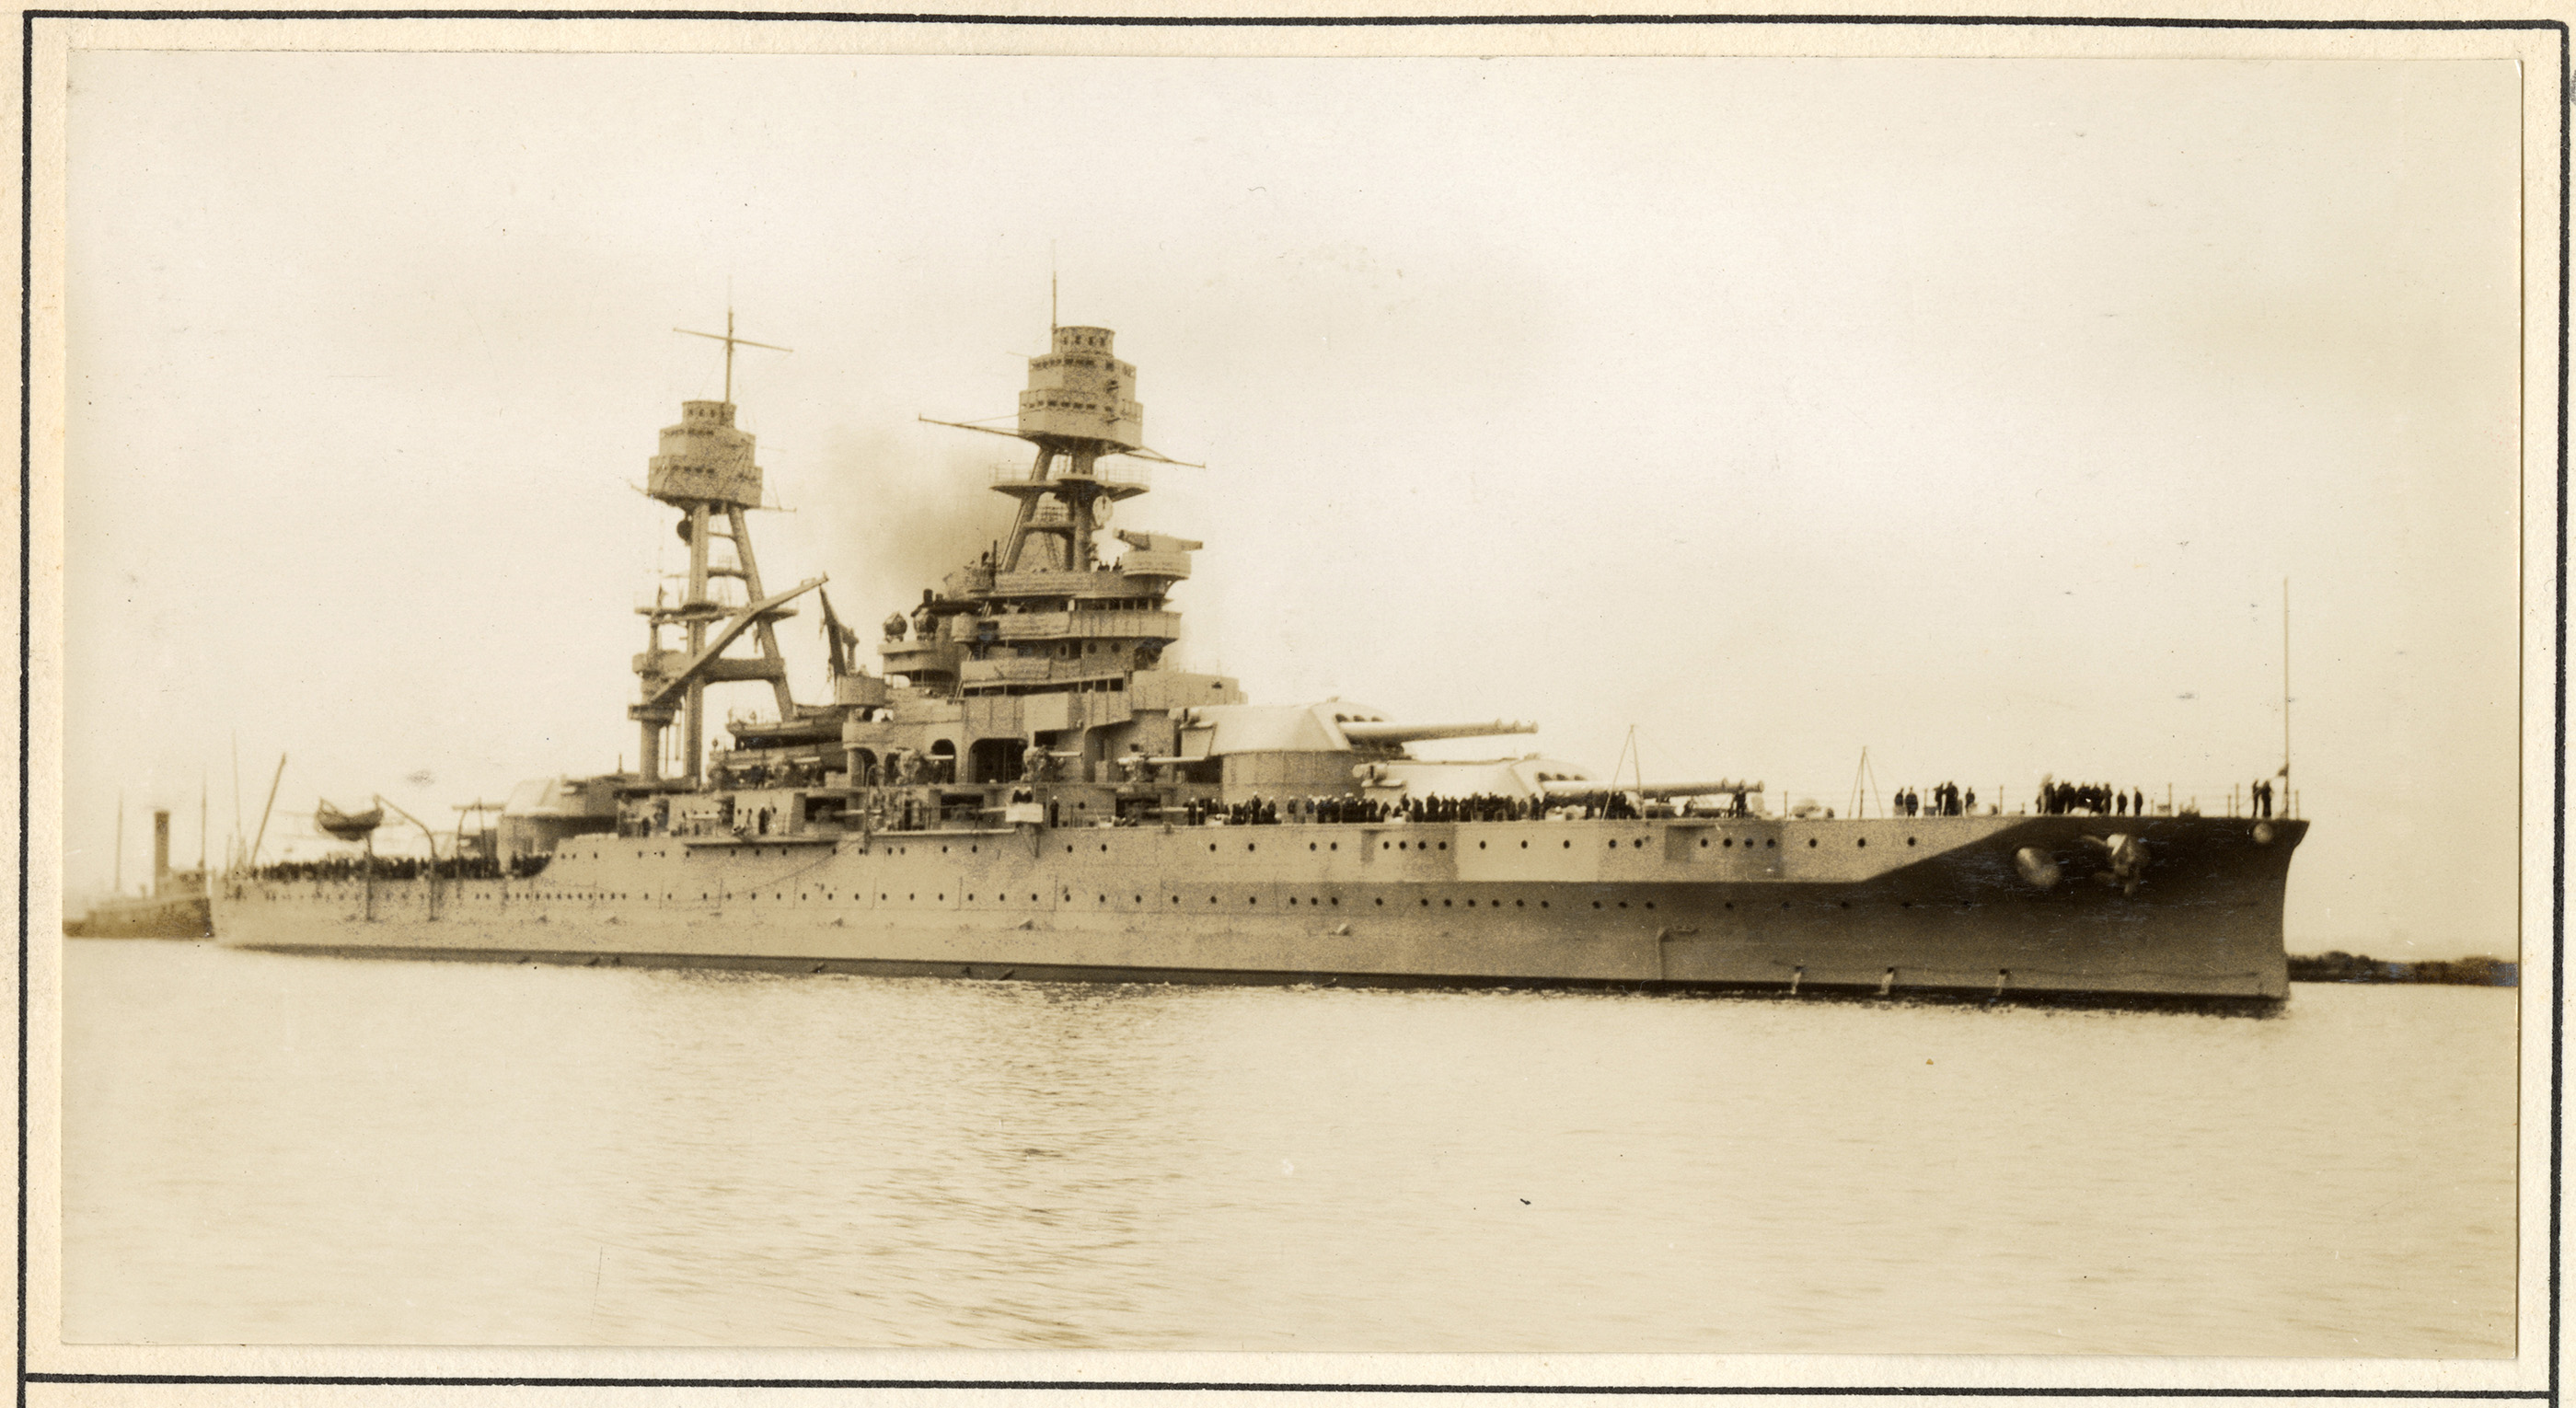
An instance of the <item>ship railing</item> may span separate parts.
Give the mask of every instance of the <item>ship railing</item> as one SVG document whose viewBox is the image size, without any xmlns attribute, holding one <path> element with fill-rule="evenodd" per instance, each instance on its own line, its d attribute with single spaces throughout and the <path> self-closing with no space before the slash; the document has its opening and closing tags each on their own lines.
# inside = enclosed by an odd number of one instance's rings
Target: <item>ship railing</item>
<svg viewBox="0 0 2576 1408">
<path fill-rule="evenodd" d="M 2110 803 L 2103 811 L 2072 804 L 2055 814 L 2118 820 L 2126 816 L 2248 818 L 2257 816 L 2252 784 L 2266 779 L 2251 775 L 2244 780 L 2142 781 L 2060 779 L 2060 785 L 2112 788 Z M 1895 801 L 1900 791 L 1912 791 L 1920 796 L 1920 816 L 1939 816 L 1932 797 L 1936 781 L 1908 782 L 1880 786 L 1856 797 L 1847 786 L 1837 791 L 1785 789 L 1776 794 L 1772 816 L 1823 819 L 1829 810 L 1836 819 L 1887 819 L 1899 816 Z M 1976 793 L 1973 816 L 2028 816 L 2045 814 L 2038 783 L 1986 785 L 1955 777 L 1957 785 Z M 2275 777 L 2269 815 L 2281 820 L 2300 817 L 2298 793 Z M 2143 792 L 2144 810 L 2125 810 L 2116 799 L 2125 794 L 2132 802 Z"/>
<path fill-rule="evenodd" d="M 1003 641 L 1046 639 L 1178 639 L 1180 634 L 1178 613 L 1159 611 L 1088 611 L 1007 614 L 989 619 L 998 623 L 997 638 Z"/>
<path fill-rule="evenodd" d="M 1045 481 L 1031 479 L 1031 465 L 1023 462 L 1000 461 L 989 464 L 987 472 L 988 482 L 995 485 L 1046 482 L 1061 480 L 1150 489 L 1153 481 L 1151 462 L 1123 456 L 1108 456 L 1096 461 L 1089 476 L 1080 476 L 1069 473 L 1072 466 L 1069 460 L 1060 458 L 1052 463 Z"/>
</svg>

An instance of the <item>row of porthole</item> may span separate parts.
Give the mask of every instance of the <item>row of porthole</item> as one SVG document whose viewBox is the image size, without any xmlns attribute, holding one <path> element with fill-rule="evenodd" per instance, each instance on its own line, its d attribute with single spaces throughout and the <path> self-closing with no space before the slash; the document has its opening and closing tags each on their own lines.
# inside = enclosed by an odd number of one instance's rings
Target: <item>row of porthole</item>
<svg viewBox="0 0 2576 1408">
<path fill-rule="evenodd" d="M 1339 906 L 1340 897 L 1329 897 L 1325 899 L 1307 899 L 1303 902 L 1314 907 Z M 702 892 L 701 900 L 728 900 L 736 897 L 730 893 L 716 894 Z M 1488 907 L 1502 908 L 1502 900 L 1496 899 L 1484 902 Z M 1525 899 L 1515 899 L 1512 903 L 1515 908 L 1527 907 L 1528 903 Z M 1417 902 L 1422 907 L 1430 907 L 1430 897 L 1420 897 Z M 1653 901 L 1641 902 L 1644 910 L 1653 910 L 1657 907 Z M 1621 909 L 1631 908 L 1629 902 L 1617 900 L 1615 907 Z M 1455 900 L 1444 898 L 1441 902 L 1442 907 L 1454 907 Z M 1387 902 L 1382 896 L 1373 900 L 1374 906 L 1383 907 Z M 1539 900 L 1537 908 L 1547 909 L 1552 906 L 1548 900 Z M 1249 896 L 1246 904 L 1258 905 L 1258 896 Z M 917 892 L 907 893 L 907 901 L 918 901 Z M 1465 907 L 1474 908 L 1480 902 L 1469 898 Z M 946 896 L 943 892 L 935 895 L 935 902 L 944 902 Z M 1604 902 L 1594 900 L 1593 909 L 1604 909 Z M 880 901 L 890 902 L 890 894 L 881 892 Z M 1220 903 L 1220 897 L 1211 895 L 1208 901 L 1212 904 Z M 1106 903 L 1106 894 L 1096 896 L 1096 902 Z M 1179 905 L 1183 897 L 1174 894 L 1172 902 Z M 1131 898 L 1136 903 L 1142 904 L 1142 895 L 1136 895 Z M 1301 902 L 1292 896 L 1287 902 L 1292 906 Z M 966 899 L 973 903 L 977 897 L 971 893 Z M 1032 892 L 1029 899 L 1033 902 L 1040 898 Z M 758 895 L 752 894 L 745 897 L 756 900 Z M 773 897 L 784 900 L 783 892 Z M 623 894 L 608 898 L 627 898 Z M 800 893 L 799 900 L 810 897 Z M 826 900 L 836 897 L 827 893 Z M 1730 902 L 1728 908 L 1734 908 Z M 1070 899 L 1069 893 L 1064 897 Z"/>
<path fill-rule="evenodd" d="M 567 893 L 540 892 L 531 898 L 548 899 L 582 898 L 592 900 L 625 900 L 636 897 L 624 892 L 600 895 L 574 896 Z M 737 897 L 729 892 L 719 894 L 702 891 L 701 900 L 729 900 Z M 1333 897 L 1327 900 L 1307 900 L 1308 905 L 1339 904 L 1339 897 Z M 1916 901 L 1901 900 L 1900 908 L 1915 908 Z M 1655 902 L 1647 901 L 1641 903 L 1645 910 L 1655 910 Z M 1631 906 L 1625 901 L 1611 902 L 1620 910 Z M 822 897 L 827 901 L 837 899 L 836 893 L 826 892 Z M 1838 901 L 1839 908 L 1850 909 L 1851 901 Z M 1736 908 L 1736 902 L 1728 901 L 1723 905 L 1728 911 Z M 1426 897 L 1417 900 L 1421 906 L 1428 907 L 1431 901 Z M 1604 901 L 1592 901 L 1595 910 L 1604 908 Z M 741 897 L 756 901 L 759 895 L 755 892 Z M 784 901 L 783 892 L 775 892 L 772 899 Z M 1501 907 L 1500 899 L 1487 902 L 1493 908 Z M 1452 907 L 1453 900 L 1442 899 L 1442 907 Z M 1034 903 L 1041 897 L 1033 891 L 1028 897 Z M 801 891 L 798 898 L 801 902 L 812 897 Z M 1247 904 L 1258 904 L 1258 897 L 1247 897 Z M 1387 902 L 1382 897 L 1374 900 L 1375 905 L 1382 906 Z M 1526 901 L 1514 900 L 1514 907 L 1525 907 Z M 1549 902 L 1542 899 L 1537 907 L 1550 908 Z M 1791 901 L 1781 901 L 1780 908 L 1791 908 Z M 1478 901 L 1469 899 L 1466 907 L 1477 907 Z M 1209 896 L 1210 904 L 1219 903 L 1219 896 Z M 1287 901 L 1291 906 L 1300 903 L 1294 896 Z M 907 895 L 908 901 L 917 900 L 917 892 Z M 1106 895 L 1097 895 L 1097 902 L 1106 903 Z M 889 894 L 880 893 L 880 901 L 890 900 Z M 977 896 L 969 893 L 967 902 L 976 902 Z M 1961 901 L 1961 908 L 1973 907 L 1971 902 Z M 1135 903 L 1142 903 L 1142 895 L 1132 897 Z M 1179 904 L 1182 897 L 1175 895 L 1172 902 Z M 945 901 L 942 893 L 934 897 L 939 901 Z M 662 899 L 676 898 L 667 892 Z M 1069 900 L 1071 896 L 1068 891 L 1064 897 Z"/>
<path fill-rule="evenodd" d="M 1405 849 L 1408 843 L 1400 841 L 1390 843 L 1381 841 L 1381 849 Z M 1730 848 L 1735 844 L 1734 838 L 1721 838 L 1721 847 Z M 1630 845 L 1641 849 L 1645 843 L 1645 838 L 1633 838 Z M 1619 842 L 1615 837 L 1606 842 L 1606 848 L 1615 849 Z M 1764 841 L 1765 848 L 1776 848 L 1776 837 Z M 1865 837 L 1856 839 L 1856 847 L 1865 848 L 1868 843 Z M 1910 847 L 1918 845 L 1917 838 L 1909 836 L 1906 843 Z M 1249 852 L 1257 851 L 1257 843 L 1247 843 L 1245 849 Z M 1444 852 L 1448 848 L 1446 842 L 1431 843 Z M 907 848 L 895 847 L 893 854 L 907 854 Z M 1708 848 L 1709 842 L 1705 837 L 1699 840 L 1700 848 Z M 1810 837 L 1807 844 L 1814 849 L 1820 842 Z M 1488 849 L 1488 843 L 1481 840 L 1477 844 L 1480 850 Z M 1751 838 L 1744 838 L 1744 844 L 1748 849 L 1754 844 Z M 970 845 L 970 853 L 979 853 L 980 845 Z M 1108 846 L 1103 842 L 1098 848 L 1103 854 L 1109 850 Z M 1067 843 L 1064 850 L 1071 854 L 1076 847 Z M 1212 853 L 1218 849 L 1217 843 L 1210 843 L 1208 849 Z M 946 855 L 952 848 L 943 844 L 940 851 Z M 1571 849 L 1571 840 L 1561 842 L 1564 849 Z M 1527 849 L 1529 842 L 1524 840 L 1519 843 L 1520 849 Z M 1339 843 L 1332 842 L 1329 848 L 1337 852 Z M 1310 852 L 1317 850 L 1317 843 L 1309 843 Z M 637 851 L 637 858 L 645 858 L 645 852 Z M 753 853 L 756 857 L 760 852 L 756 847 Z M 786 854 L 786 848 L 781 848 L 781 855 Z"/>
</svg>

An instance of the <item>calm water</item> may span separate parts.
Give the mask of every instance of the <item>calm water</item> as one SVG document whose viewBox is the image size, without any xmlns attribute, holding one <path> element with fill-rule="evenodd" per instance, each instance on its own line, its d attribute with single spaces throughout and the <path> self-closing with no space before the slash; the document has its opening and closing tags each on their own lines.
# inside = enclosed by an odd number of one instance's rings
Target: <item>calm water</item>
<svg viewBox="0 0 2576 1408">
<path fill-rule="evenodd" d="M 2454 1356 L 2512 1352 L 2515 1100 L 2510 991 L 2300 986 L 2280 1019 L 1742 1000 L 1047 985 L 375 962 L 236 953 L 193 944 L 69 941 L 66 977 L 65 1306 L 72 1341 L 2144 1353 Z"/>
</svg>

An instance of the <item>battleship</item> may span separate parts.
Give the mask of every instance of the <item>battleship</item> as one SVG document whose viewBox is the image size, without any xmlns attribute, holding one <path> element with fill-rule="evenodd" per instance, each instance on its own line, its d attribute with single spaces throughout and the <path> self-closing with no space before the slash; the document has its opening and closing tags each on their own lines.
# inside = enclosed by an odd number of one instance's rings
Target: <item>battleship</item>
<svg viewBox="0 0 2576 1408">
<path fill-rule="evenodd" d="M 2061 787 L 2067 801 L 2014 812 L 1946 793 L 1874 816 L 1773 803 L 1758 780 L 1616 781 L 1533 752 L 1471 762 L 1418 755 L 1416 743 L 1533 733 L 1515 720 L 1405 722 L 1358 703 L 1254 704 L 1234 678 L 1180 668 L 1177 590 L 1193 576 L 1202 541 L 1122 523 L 1166 458 L 1145 445 L 1136 374 L 1104 327 L 1056 326 L 1020 392 L 1015 426 L 932 422 L 1023 441 L 1035 454 L 991 475 L 1011 518 L 992 548 L 884 619 L 872 672 L 816 576 L 776 590 L 762 578 L 749 528 L 764 482 L 731 392 L 738 338 L 727 315 L 723 400 L 686 402 L 649 461 L 646 492 L 671 510 L 689 558 L 684 590 L 638 609 L 637 770 L 533 780 L 426 859 L 238 868 L 217 882 L 213 916 L 220 944 L 321 954 L 1044 981 L 1541 988 L 2273 1005 L 2288 993 L 2281 918 L 2290 860 L 2308 823 L 2286 816 L 2212 816 Z M 778 629 L 809 598 L 822 619 L 828 701 L 794 698 Z M 709 729 L 711 688 L 765 688 L 776 710 Z"/>
</svg>

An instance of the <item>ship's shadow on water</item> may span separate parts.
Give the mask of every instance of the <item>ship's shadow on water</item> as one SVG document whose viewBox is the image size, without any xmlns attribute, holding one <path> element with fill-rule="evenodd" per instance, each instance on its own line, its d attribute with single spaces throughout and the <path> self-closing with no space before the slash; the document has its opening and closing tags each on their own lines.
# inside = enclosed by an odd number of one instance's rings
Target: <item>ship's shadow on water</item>
<svg viewBox="0 0 2576 1408">
<path fill-rule="evenodd" d="M 694 955 L 502 955 L 495 952 L 385 952 L 381 950 L 339 950 L 329 958 L 464 963 L 656 970 L 705 981 L 799 981 L 803 978 L 866 978 L 870 981 L 957 983 L 1044 988 L 1074 1002 L 1098 991 L 1148 995 L 1177 988 L 1277 988 L 1302 994 L 1455 994 L 1486 999 L 1532 996 L 1619 1001 L 1715 1001 L 1720 1004 L 1850 1004 L 2012 1012 L 2161 1012 L 2187 1017 L 2283 1017 L 2288 999 L 2230 999 L 2226 996 L 2157 996 L 2153 994 L 2051 994 L 2041 990 L 1998 995 L 1980 988 L 1907 988 L 1897 991 L 1827 982 L 1801 988 L 1741 983 L 1532 983 L 1512 977 L 1489 981 L 1403 976 L 1244 976 L 1240 973 L 1214 973 L 1169 981 L 1102 981 L 1098 978 L 1053 978 L 1037 965 L 905 965 L 899 976 L 878 976 L 876 963 L 800 958 L 698 958 Z"/>
<path fill-rule="evenodd" d="M 65 1327 L 75 1341 L 1771 1352 L 2500 1355 L 2512 1350 L 2515 1124 L 2512 995 L 2492 990 L 2299 988 L 2276 1020 L 1937 1000 L 1075 983 L 722 970 L 339 961 L 188 945 L 77 943 L 66 948 Z"/>
<path fill-rule="evenodd" d="M 1816 984 L 1797 988 L 1750 984 L 1499 979 L 1480 981 L 1447 976 L 1246 974 L 1216 971 L 1158 980 L 1119 981 L 1096 977 L 1070 977 L 1040 965 L 889 963 L 833 959 L 644 954 L 599 954 L 350 948 L 302 950 L 306 955 L 361 961 L 462 963 L 617 969 L 676 973 L 707 981 L 831 979 L 1006 985 L 1048 989 L 1147 992 L 1196 987 L 1267 988 L 1306 993 L 1442 993 L 1483 996 L 1545 996 L 1627 1000 L 1859 1005 L 1885 1007 L 1967 1008 L 2002 1011 L 2130 1012 L 2261 1018 L 2284 1015 L 2288 999 L 2021 990 L 2000 994 L 1984 988 L 1907 988 L 1885 991 L 1863 984 Z"/>
</svg>

